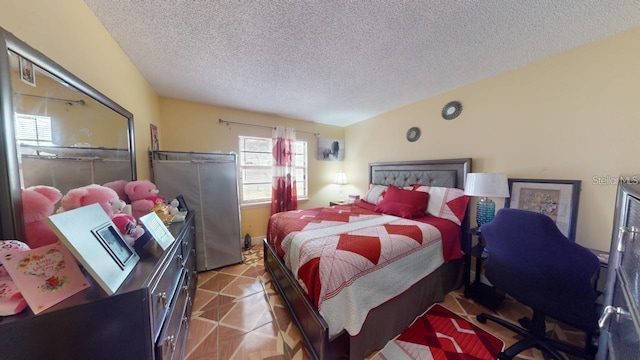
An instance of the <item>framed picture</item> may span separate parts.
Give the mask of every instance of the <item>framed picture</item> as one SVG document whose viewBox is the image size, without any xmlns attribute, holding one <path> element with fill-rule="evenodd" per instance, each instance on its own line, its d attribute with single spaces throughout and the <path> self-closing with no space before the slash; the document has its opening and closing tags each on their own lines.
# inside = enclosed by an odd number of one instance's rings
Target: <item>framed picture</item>
<svg viewBox="0 0 640 360">
<path fill-rule="evenodd" d="M 528 210 L 544 214 L 553 219 L 561 232 L 570 240 L 575 241 L 580 189 L 581 184 L 581 180 L 555 180 L 533 179 L 510 179 L 508 181 L 510 192 L 510 198 L 505 199 L 505 207 Z"/>
<path fill-rule="evenodd" d="M 150 125 L 151 147 L 152 151 L 159 151 L 159 138 L 158 129 L 156 125 L 152 124 L 150 124 Z"/>
<path fill-rule="evenodd" d="M 139 257 L 131 246 L 124 239 L 100 204 L 95 203 L 86 206 L 52 215 L 46 219 L 48 224 L 62 242 L 76 258 L 93 278 L 108 295 L 112 295 L 117 291 L 138 262 Z"/>
<path fill-rule="evenodd" d="M 344 140 L 339 140 L 324 138 L 318 138 L 318 160 L 325 161 L 344 161 Z"/>
<path fill-rule="evenodd" d="M 110 223 L 106 223 L 91 231 L 98 240 L 111 256 L 116 263 L 123 269 L 134 254 L 133 250 L 131 248 L 120 234 L 118 230 Z"/>
<path fill-rule="evenodd" d="M 33 63 L 26 59 L 20 56 L 19 61 L 19 65 L 20 77 L 22 81 L 30 85 L 35 87 L 36 85 Z"/>
<path fill-rule="evenodd" d="M 175 240 L 174 236 L 171 234 L 165 225 L 155 212 L 148 213 L 150 214 L 142 216 L 139 220 L 155 241 L 160 247 L 163 251 L 167 249 Z"/>
<path fill-rule="evenodd" d="M 180 212 L 181 211 L 185 211 L 188 212 L 189 210 L 188 206 L 183 196 L 184 195 L 179 195 L 175 198 L 178 200 L 179 204 L 178 208 Z"/>
</svg>

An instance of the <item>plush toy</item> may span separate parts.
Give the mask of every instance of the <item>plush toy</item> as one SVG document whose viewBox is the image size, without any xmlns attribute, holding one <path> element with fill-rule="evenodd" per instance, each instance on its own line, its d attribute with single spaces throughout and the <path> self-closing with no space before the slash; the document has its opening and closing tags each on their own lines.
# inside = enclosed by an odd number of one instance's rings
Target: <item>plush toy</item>
<svg viewBox="0 0 640 360">
<path fill-rule="evenodd" d="M 186 212 L 181 212 L 179 209 L 179 202 L 177 199 L 173 199 L 170 203 L 169 212 L 168 212 L 171 217 L 171 222 L 182 222 L 185 220 L 186 216 Z"/>
<path fill-rule="evenodd" d="M 113 189 L 95 184 L 94 184 L 70 190 L 61 200 L 61 206 L 63 211 L 67 211 L 91 204 L 98 203 L 112 220 L 123 236 L 128 243 L 132 244 L 144 233 L 144 229 L 137 225 L 135 218 L 131 215 L 121 213 L 126 204 L 120 199 L 117 193 Z"/>
<path fill-rule="evenodd" d="M 131 201 L 132 212 L 133 216 L 137 219 L 149 213 L 158 205 L 162 205 L 167 206 L 164 196 L 158 195 L 159 191 L 154 183 L 148 180 L 138 180 L 136 181 L 132 181 L 127 183 L 124 188 L 125 192 L 129 197 Z"/>
<path fill-rule="evenodd" d="M 59 240 L 53 231 L 44 221 L 48 216 L 54 214 L 55 206 L 62 197 L 62 193 L 57 188 L 49 186 L 40 185 L 27 188 L 22 191 L 23 217 L 25 225 L 26 235 L 26 243 L 32 248 L 36 248 L 54 243 Z"/>
<path fill-rule="evenodd" d="M 125 185 L 129 182 L 126 180 L 115 180 L 117 181 L 108 182 L 102 185 L 104 186 L 113 189 L 118 195 L 120 199 L 126 203 L 130 203 L 130 199 L 124 190 Z"/>
<path fill-rule="evenodd" d="M 15 284 L 0 262 L 0 316 L 7 316 L 19 313 L 27 307 L 27 303 L 17 288 Z M 6 256 L 12 253 L 17 253 L 30 250 L 29 246 L 23 242 L 15 240 L 0 240 L 0 257 Z"/>
</svg>

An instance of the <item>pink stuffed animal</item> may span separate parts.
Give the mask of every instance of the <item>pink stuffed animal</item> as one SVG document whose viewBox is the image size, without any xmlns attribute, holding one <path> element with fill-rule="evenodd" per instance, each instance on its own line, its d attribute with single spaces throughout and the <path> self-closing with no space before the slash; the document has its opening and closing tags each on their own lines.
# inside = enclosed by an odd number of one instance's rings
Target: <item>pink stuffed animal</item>
<svg viewBox="0 0 640 360">
<path fill-rule="evenodd" d="M 159 191 L 154 183 L 148 180 L 139 180 L 137 181 L 132 181 L 126 184 L 124 189 L 126 194 L 128 195 L 131 201 L 132 211 L 133 216 L 137 219 L 151 212 L 156 205 L 162 204 L 166 204 L 165 198 L 159 194 Z"/>
<path fill-rule="evenodd" d="M 128 243 L 132 244 L 144 233 L 144 229 L 137 225 L 135 218 L 131 215 L 120 213 L 125 205 L 118 195 L 113 189 L 95 184 L 70 190 L 61 200 L 62 210 L 67 211 L 94 203 L 98 203 L 112 220 Z"/>
<path fill-rule="evenodd" d="M 130 203 L 130 200 L 127 194 L 125 193 L 124 189 L 125 185 L 129 182 L 126 180 L 115 180 L 117 181 L 108 182 L 102 185 L 104 186 L 113 189 L 118 195 L 120 199 L 126 203 Z"/>
<path fill-rule="evenodd" d="M 56 188 L 48 186 L 41 185 L 30 187 L 22 191 L 23 217 L 25 225 L 26 235 L 26 243 L 33 249 L 57 242 L 58 238 L 48 225 L 43 221 L 49 216 L 54 214 L 55 206 L 62 197 L 62 193 Z"/>
</svg>

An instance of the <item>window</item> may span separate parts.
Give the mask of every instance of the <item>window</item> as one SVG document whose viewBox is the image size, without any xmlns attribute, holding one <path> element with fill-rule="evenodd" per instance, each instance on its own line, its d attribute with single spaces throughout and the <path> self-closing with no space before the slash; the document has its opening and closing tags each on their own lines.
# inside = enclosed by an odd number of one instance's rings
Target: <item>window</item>
<svg viewBox="0 0 640 360">
<path fill-rule="evenodd" d="M 271 202 L 272 179 L 273 175 L 272 166 L 272 139 L 268 138 L 241 136 L 239 137 L 240 163 L 240 195 L 242 204 Z M 306 141 L 296 141 L 294 148 L 296 173 L 297 195 L 299 199 L 308 197 L 307 188 L 307 145 Z"/>
<path fill-rule="evenodd" d="M 16 137 L 19 144 L 39 146 L 53 146 L 51 124 L 51 118 L 46 116 L 42 116 L 23 114 L 16 114 L 16 121 L 15 125 Z"/>
</svg>

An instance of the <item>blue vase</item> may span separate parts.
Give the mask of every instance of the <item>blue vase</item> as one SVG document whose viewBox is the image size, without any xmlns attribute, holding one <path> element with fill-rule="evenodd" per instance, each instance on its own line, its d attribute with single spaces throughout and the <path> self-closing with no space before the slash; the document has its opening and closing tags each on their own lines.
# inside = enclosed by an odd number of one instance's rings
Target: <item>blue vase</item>
<svg viewBox="0 0 640 360">
<path fill-rule="evenodd" d="M 477 207 L 476 220 L 478 227 L 489 222 L 494 219 L 495 213 L 495 204 L 492 200 L 488 199 L 482 199 L 477 203 Z"/>
</svg>

